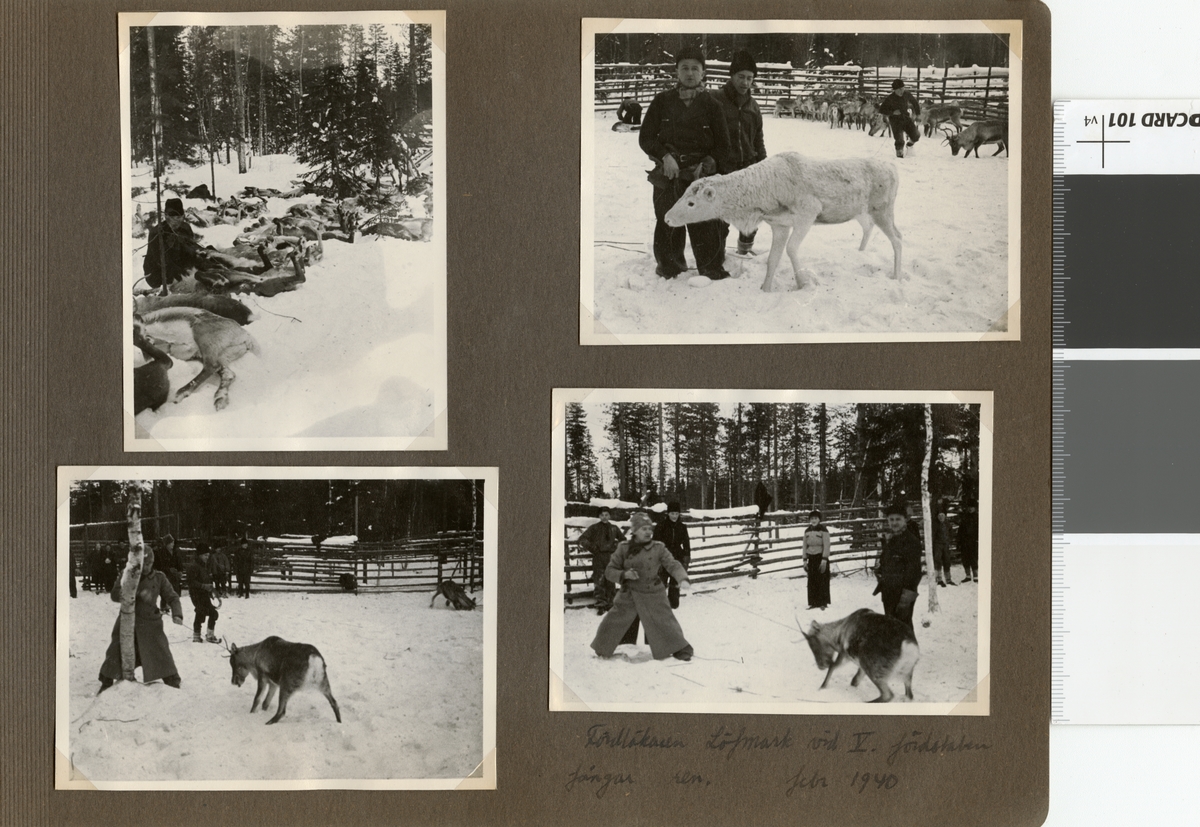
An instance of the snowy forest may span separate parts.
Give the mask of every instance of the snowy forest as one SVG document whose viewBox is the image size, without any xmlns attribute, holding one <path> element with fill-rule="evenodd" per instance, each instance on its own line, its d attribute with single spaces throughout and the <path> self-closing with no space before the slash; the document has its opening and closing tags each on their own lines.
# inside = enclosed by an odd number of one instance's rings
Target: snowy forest
<svg viewBox="0 0 1200 827">
<path fill-rule="evenodd" d="M 148 481 L 142 496 L 142 518 L 147 539 L 152 540 L 169 533 L 182 540 L 293 535 L 356 536 L 364 542 L 389 541 L 449 531 L 469 531 L 482 526 L 482 482 L 469 480 L 231 479 Z M 89 527 L 89 540 L 119 540 L 125 538 L 125 486 L 117 480 L 81 480 L 71 487 L 71 524 L 109 524 Z"/>
<path fill-rule="evenodd" d="M 889 33 L 883 34 L 822 33 L 720 34 L 669 33 L 611 33 L 596 36 L 596 64 L 671 64 L 679 50 L 688 46 L 699 46 L 710 61 L 729 62 L 736 51 L 750 48 L 759 64 L 789 64 L 795 68 L 822 68 L 833 65 L 923 67 L 985 66 L 1008 67 L 1008 45 L 1005 37 L 992 34 Z"/>
<path fill-rule="evenodd" d="M 854 506 L 920 497 L 925 440 L 924 405 L 863 403 L 842 405 L 803 403 L 654 403 L 630 402 L 599 405 L 567 404 L 565 428 L 565 495 L 568 502 L 587 502 L 594 497 L 609 497 L 646 505 L 677 498 L 691 508 L 712 509 L 753 505 L 756 486 L 762 481 L 779 509 L 798 509 L 839 504 Z M 980 409 L 978 405 L 932 404 L 934 447 L 929 487 L 932 498 L 978 497 Z"/>
<path fill-rule="evenodd" d="M 366 25 L 144 27 L 131 29 L 131 123 L 133 163 L 155 164 L 158 175 L 173 161 L 193 165 L 221 158 L 229 165 L 235 156 L 240 174 L 248 171 L 256 155 L 288 153 L 313 166 L 308 182 L 321 194 L 344 198 L 364 191 L 393 165 L 410 177 L 428 146 L 432 88 L 429 26 Z M 155 129 L 162 130 L 156 148 Z"/>
</svg>

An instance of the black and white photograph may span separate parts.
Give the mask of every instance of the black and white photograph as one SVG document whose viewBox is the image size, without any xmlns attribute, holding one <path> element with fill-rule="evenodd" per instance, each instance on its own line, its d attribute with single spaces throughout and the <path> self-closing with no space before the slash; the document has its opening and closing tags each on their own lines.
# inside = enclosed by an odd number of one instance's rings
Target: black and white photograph
<svg viewBox="0 0 1200 827">
<path fill-rule="evenodd" d="M 120 15 L 123 173 L 124 446 L 129 451 L 198 450 L 446 450 L 447 442 L 444 11 L 337 13 L 141 13 Z"/>
<path fill-rule="evenodd" d="M 582 50 L 580 343 L 586 345 L 1020 340 L 1021 21 L 844 21 L 584 20 Z"/>
<path fill-rule="evenodd" d="M 56 789 L 149 790 L 336 789 L 495 789 L 497 469 L 489 468 L 268 468 L 150 466 L 58 468 Z"/>
<path fill-rule="evenodd" d="M 988 715 L 991 563 L 992 394 L 988 392 L 557 389 L 554 396 L 551 591 L 550 711 L 674 712 L 679 713 Z"/>
</svg>

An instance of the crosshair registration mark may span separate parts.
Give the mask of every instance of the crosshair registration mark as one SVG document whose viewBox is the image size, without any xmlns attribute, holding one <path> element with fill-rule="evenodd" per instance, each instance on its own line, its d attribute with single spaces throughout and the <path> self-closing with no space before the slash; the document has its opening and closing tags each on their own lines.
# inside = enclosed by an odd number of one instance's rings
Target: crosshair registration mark
<svg viewBox="0 0 1200 827">
<path fill-rule="evenodd" d="M 1101 145 L 1102 170 L 1105 167 L 1105 152 L 1107 144 L 1126 143 L 1132 142 L 1128 140 L 1109 140 L 1105 138 L 1105 127 L 1103 117 L 1100 121 L 1101 131 L 1101 140 L 1076 140 L 1076 143 L 1092 143 Z"/>
</svg>

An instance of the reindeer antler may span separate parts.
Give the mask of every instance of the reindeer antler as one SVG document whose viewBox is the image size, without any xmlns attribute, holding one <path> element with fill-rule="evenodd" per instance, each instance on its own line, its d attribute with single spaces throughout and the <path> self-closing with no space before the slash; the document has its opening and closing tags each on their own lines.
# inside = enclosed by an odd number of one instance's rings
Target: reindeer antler
<svg viewBox="0 0 1200 827">
<path fill-rule="evenodd" d="M 236 644 L 230 644 L 225 636 L 222 636 L 221 641 L 224 648 L 228 655 L 223 655 L 223 657 L 231 657 L 237 650 Z"/>
</svg>

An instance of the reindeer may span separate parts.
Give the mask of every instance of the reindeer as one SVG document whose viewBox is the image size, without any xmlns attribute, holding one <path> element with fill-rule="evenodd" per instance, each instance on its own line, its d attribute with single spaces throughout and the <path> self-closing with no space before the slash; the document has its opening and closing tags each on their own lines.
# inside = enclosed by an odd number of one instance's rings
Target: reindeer
<svg viewBox="0 0 1200 827">
<path fill-rule="evenodd" d="M 961 122 L 962 108 L 959 104 L 938 104 L 925 107 L 918 117 L 918 123 L 921 127 L 925 137 L 930 137 L 935 128 L 940 130 L 942 124 L 948 121 L 954 125 L 956 132 L 962 131 L 963 127 Z"/>
<path fill-rule="evenodd" d="M 774 116 L 777 118 L 786 113 L 790 117 L 795 118 L 797 113 L 797 100 L 789 97 L 786 97 L 777 99 L 774 110 Z"/>
<path fill-rule="evenodd" d="M 219 412 L 228 405 L 229 388 L 236 377 L 229 365 L 249 352 L 259 353 L 259 347 L 254 338 L 236 322 L 202 309 L 191 307 L 167 307 L 145 313 L 140 319 L 145 341 L 179 359 L 202 362 L 202 369 L 190 382 L 177 391 L 174 400 L 177 403 L 191 394 L 213 375 L 219 376 L 218 388 L 214 396 L 214 406 Z"/>
<path fill-rule="evenodd" d="M 133 326 L 133 344 L 139 348 L 149 361 L 133 370 L 134 415 L 146 409 L 156 410 L 168 399 L 170 386 L 168 372 L 173 365 L 173 360 L 165 352 L 154 345 L 146 337 L 141 316 L 135 315 Z"/>
<path fill-rule="evenodd" d="M 992 121 L 976 121 L 960 133 L 950 133 L 948 129 L 943 129 L 952 151 L 952 155 L 957 156 L 960 149 L 965 148 L 964 159 L 973 151 L 978 159 L 978 149 L 982 144 L 993 143 L 999 144 L 992 158 L 1004 150 L 1008 155 L 1008 121 L 990 120 Z"/>
</svg>

